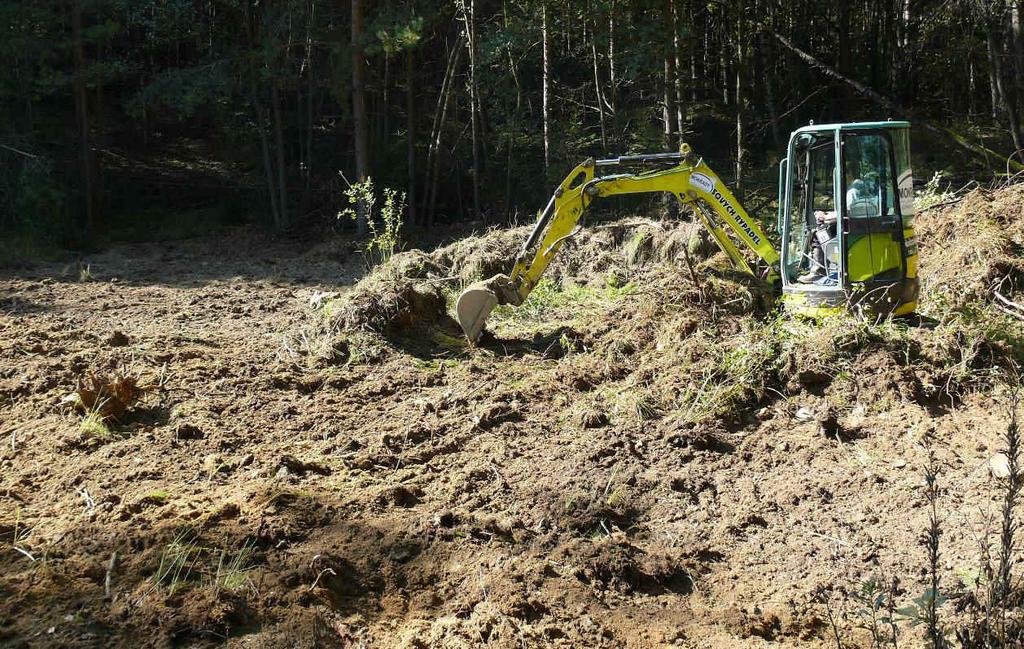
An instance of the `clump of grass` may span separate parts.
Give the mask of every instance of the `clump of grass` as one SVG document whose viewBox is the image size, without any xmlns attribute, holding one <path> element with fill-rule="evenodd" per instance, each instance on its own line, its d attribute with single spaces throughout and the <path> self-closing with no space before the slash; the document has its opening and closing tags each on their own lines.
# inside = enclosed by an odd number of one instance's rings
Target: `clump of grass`
<svg viewBox="0 0 1024 649">
<path fill-rule="evenodd" d="M 625 486 L 619 485 L 609 494 L 608 494 L 605 501 L 607 506 L 615 510 L 625 509 L 631 501 L 631 494 L 628 488 Z"/>
<path fill-rule="evenodd" d="M 15 511 L 15 518 L 10 545 L 12 549 L 34 562 L 37 560 L 32 553 L 26 548 L 24 543 L 29 535 L 29 529 L 22 523 L 21 509 L 19 506 Z"/>
<path fill-rule="evenodd" d="M 253 553 L 256 543 L 254 539 L 246 539 L 237 552 L 229 553 L 226 549 L 220 550 L 217 567 L 213 577 L 213 583 L 216 590 L 236 591 L 246 584 L 253 561 Z"/>
<path fill-rule="evenodd" d="M 173 540 L 163 548 L 157 570 L 152 577 L 152 581 L 155 586 L 172 594 L 184 585 L 193 574 L 200 556 L 201 550 L 198 544 L 198 538 L 192 530 L 188 529 L 178 533 Z"/>
<path fill-rule="evenodd" d="M 193 529 L 181 530 L 162 550 L 158 567 L 150 579 L 154 587 L 170 595 L 189 585 L 208 585 L 217 593 L 224 591 L 234 592 L 243 587 L 248 581 L 250 573 L 254 566 L 255 540 L 247 538 L 236 551 L 201 546 L 199 537 Z"/>
<path fill-rule="evenodd" d="M 86 411 L 79 423 L 79 431 L 85 436 L 104 440 L 113 438 L 114 434 L 111 428 L 107 425 L 106 420 L 99 408 L 93 408 Z"/>
<path fill-rule="evenodd" d="M 534 288 L 521 306 L 503 305 L 496 307 L 488 319 L 489 325 L 496 327 L 534 326 L 538 324 L 550 324 L 552 316 L 561 311 L 571 310 L 570 320 L 609 308 L 637 290 L 635 285 L 631 283 L 619 285 L 615 279 L 612 284 L 601 286 L 576 285 L 562 286 L 556 280 L 544 278 Z"/>
<path fill-rule="evenodd" d="M 311 368 L 339 365 L 349 366 L 373 361 L 383 355 L 385 344 L 380 335 L 368 330 L 347 330 L 337 321 L 338 301 L 333 300 L 318 308 L 311 318 L 300 328 L 284 336 L 278 351 L 278 357 L 289 362 L 300 363 Z"/>
<path fill-rule="evenodd" d="M 641 423 L 655 419 L 661 416 L 662 411 L 661 406 L 657 399 L 648 391 L 640 393 L 635 399 L 634 406 L 637 421 Z"/>
</svg>

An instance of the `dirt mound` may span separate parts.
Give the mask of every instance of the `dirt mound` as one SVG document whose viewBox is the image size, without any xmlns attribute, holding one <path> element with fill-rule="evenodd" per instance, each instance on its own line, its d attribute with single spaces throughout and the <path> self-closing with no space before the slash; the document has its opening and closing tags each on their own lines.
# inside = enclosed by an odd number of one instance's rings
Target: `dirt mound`
<svg viewBox="0 0 1024 649">
<path fill-rule="evenodd" d="M 329 305 L 332 320 L 339 329 L 346 331 L 368 330 L 390 337 L 415 336 L 434 329 L 458 336 L 458 331 L 445 307 L 464 285 L 501 273 L 508 273 L 531 228 L 521 227 L 504 230 L 494 230 L 464 239 L 429 253 L 415 250 L 396 254 L 357 284 L 351 292 Z M 648 220 L 630 220 L 583 230 L 565 245 L 545 275 L 549 280 L 560 283 L 603 283 L 609 280 L 623 284 L 654 263 L 680 264 L 685 255 L 694 263 L 708 259 L 716 249 L 693 223 L 661 223 Z"/>
<path fill-rule="evenodd" d="M 920 275 L 922 287 L 921 310 L 931 313 L 949 309 L 975 308 L 995 301 L 994 290 L 1014 301 L 1016 295 L 1024 295 L 1024 183 L 999 190 L 975 189 L 959 203 L 943 208 L 924 211 L 917 219 L 917 233 L 920 244 Z"/>
<path fill-rule="evenodd" d="M 446 299 L 442 289 L 442 269 L 436 265 L 431 257 L 419 251 L 398 254 L 360 281 L 345 298 L 329 306 L 334 321 L 346 330 L 368 329 L 385 335 L 404 332 L 418 326 L 438 323 L 445 317 Z"/>
</svg>

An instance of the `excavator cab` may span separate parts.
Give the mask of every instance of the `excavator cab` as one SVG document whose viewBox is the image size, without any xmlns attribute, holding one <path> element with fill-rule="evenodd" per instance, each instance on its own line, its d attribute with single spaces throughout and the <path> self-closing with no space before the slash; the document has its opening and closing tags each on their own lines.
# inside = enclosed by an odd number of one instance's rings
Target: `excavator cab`
<svg viewBox="0 0 1024 649">
<path fill-rule="evenodd" d="M 901 315 L 915 311 L 918 292 L 916 243 L 913 228 L 914 209 L 909 147 L 909 122 L 884 122 L 811 125 L 795 131 L 790 138 L 787 155 L 780 170 L 779 221 L 781 236 L 780 266 L 784 304 L 791 311 L 815 317 L 843 306 L 870 313 Z"/>
</svg>

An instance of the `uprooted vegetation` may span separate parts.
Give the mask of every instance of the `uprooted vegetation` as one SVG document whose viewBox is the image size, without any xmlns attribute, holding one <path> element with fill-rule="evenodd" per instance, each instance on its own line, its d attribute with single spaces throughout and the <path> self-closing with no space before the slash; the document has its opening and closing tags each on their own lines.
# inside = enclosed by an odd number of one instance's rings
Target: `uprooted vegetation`
<svg viewBox="0 0 1024 649">
<path fill-rule="evenodd" d="M 780 315 L 766 285 L 728 269 L 714 247 L 692 223 L 627 221 L 585 230 L 566 246 L 522 307 L 499 306 L 487 322 L 496 340 L 477 353 L 503 353 L 528 347 L 559 358 L 577 351 L 561 371 L 581 374 L 574 382 L 596 387 L 604 376 L 630 375 L 630 385 L 617 385 L 615 389 L 643 393 L 641 411 L 668 412 L 681 423 L 729 420 L 772 393 L 783 396 L 809 390 L 842 409 L 866 402 L 883 409 L 891 400 L 910 399 L 935 407 L 961 399 L 967 391 L 991 385 L 994 376 L 1024 352 L 1018 324 L 1024 310 L 1015 300 L 1024 271 L 1024 193 L 1018 185 L 997 193 L 976 189 L 959 205 L 924 213 L 920 220 L 922 298 L 917 319 L 872 321 L 843 314 L 813 323 Z M 402 253 L 378 267 L 347 294 L 326 303 L 300 336 L 321 340 L 309 356 L 314 363 L 375 359 L 396 346 L 421 357 L 471 356 L 451 315 L 455 296 L 471 282 L 508 270 L 528 229 L 518 228 L 467 238 L 428 254 L 418 250 Z M 862 386 L 865 371 L 893 375 L 888 395 L 873 380 Z"/>
<path fill-rule="evenodd" d="M 1006 380 L 1021 359 L 1018 283 L 1021 189 L 976 194 L 921 216 L 922 319 L 873 321 L 843 315 L 811 323 L 778 313 L 767 286 L 731 271 L 689 222 L 629 220 L 588 228 L 568 245 L 523 307 L 495 309 L 483 345 L 467 347 L 451 317 L 451 303 L 465 284 L 506 271 L 528 229 L 489 232 L 434 250 L 401 252 L 351 287 L 238 277 L 235 269 L 201 286 L 6 280 L 17 292 L 0 318 L 0 408 L 4 408 L 0 484 L 0 640 L 38 636 L 57 646 L 249 643 L 254 646 L 537 647 L 786 646 L 833 646 L 832 615 L 844 647 L 871 646 L 870 616 L 926 603 L 928 553 L 917 541 L 929 525 L 929 498 L 937 498 L 942 515 L 941 611 L 947 629 L 985 604 L 986 572 L 978 560 L 979 508 L 1000 503 L 987 466 L 1004 446 Z M 82 440 L 82 415 L 61 402 L 67 392 L 94 384 L 109 393 L 124 367 L 160 386 L 113 419 L 93 408 L 118 433 Z M 159 262 L 153 273 L 190 280 L 195 257 L 183 253 L 179 264 Z M 923 488 L 924 468 L 936 457 L 939 493 Z M 901 620 L 901 646 L 919 646 L 922 635 Z M 114 272 L 90 260 L 98 278 Z M 113 341 L 112 324 L 127 334 Z"/>
</svg>

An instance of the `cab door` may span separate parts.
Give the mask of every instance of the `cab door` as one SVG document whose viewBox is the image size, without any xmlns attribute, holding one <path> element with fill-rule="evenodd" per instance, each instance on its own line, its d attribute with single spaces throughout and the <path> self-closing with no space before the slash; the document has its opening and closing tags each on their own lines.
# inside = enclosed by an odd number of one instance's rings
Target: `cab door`
<svg viewBox="0 0 1024 649">
<path fill-rule="evenodd" d="M 889 134 L 883 131 L 867 131 L 850 130 L 842 133 L 842 195 L 844 253 L 846 260 L 846 277 L 851 288 L 874 301 L 885 297 L 905 279 L 906 275 L 902 221 L 893 147 Z"/>
</svg>

